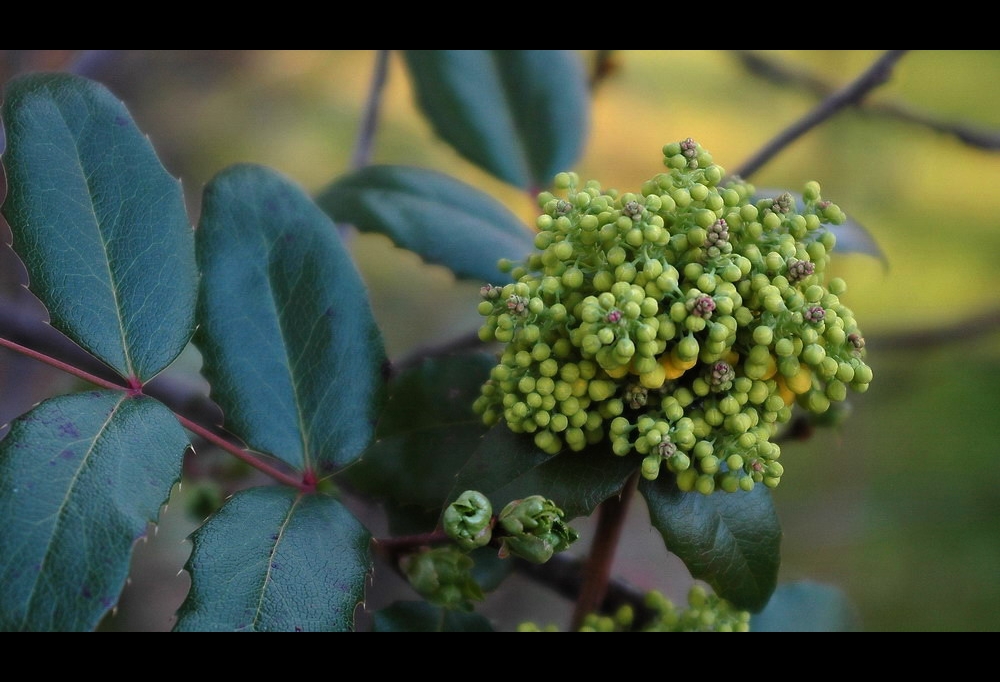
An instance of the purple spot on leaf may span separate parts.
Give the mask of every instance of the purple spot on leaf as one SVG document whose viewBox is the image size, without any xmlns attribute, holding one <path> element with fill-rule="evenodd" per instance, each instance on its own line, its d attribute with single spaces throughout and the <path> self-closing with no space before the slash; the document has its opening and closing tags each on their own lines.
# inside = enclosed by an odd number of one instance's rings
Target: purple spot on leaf
<svg viewBox="0 0 1000 682">
<path fill-rule="evenodd" d="M 92 594 L 87 586 L 83 586 L 81 593 L 84 598 L 89 599 L 92 597 Z"/>
<path fill-rule="evenodd" d="M 60 458 L 65 460 L 69 460 L 73 458 L 75 454 L 72 450 L 68 449 L 64 449 L 60 454 Z"/>
<path fill-rule="evenodd" d="M 127 126 L 129 122 L 127 118 L 122 116 L 116 116 L 114 121 L 116 125 L 121 126 Z"/>
<path fill-rule="evenodd" d="M 77 438 L 80 434 L 75 425 L 71 422 L 65 422 L 60 425 L 58 430 L 60 436 L 72 438 Z"/>
</svg>

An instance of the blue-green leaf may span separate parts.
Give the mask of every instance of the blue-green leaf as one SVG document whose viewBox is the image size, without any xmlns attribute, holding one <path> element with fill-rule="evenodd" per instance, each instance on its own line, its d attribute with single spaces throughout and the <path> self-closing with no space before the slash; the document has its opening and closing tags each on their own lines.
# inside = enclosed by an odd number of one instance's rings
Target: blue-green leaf
<svg viewBox="0 0 1000 682">
<path fill-rule="evenodd" d="M 781 530 L 769 491 L 764 485 L 758 485 L 750 492 L 717 492 L 707 496 L 697 492 L 684 493 L 677 488 L 672 477 L 662 477 L 654 481 L 640 480 L 639 489 L 647 501 L 652 524 L 663 536 L 667 549 L 683 561 L 693 576 L 708 583 L 719 596 L 726 599 L 740 609 L 758 611 L 766 605 L 775 588 L 780 561 Z"/>
<path fill-rule="evenodd" d="M 3 159 L 8 175 L 8 194 L 2 210 L 13 231 L 13 247 L 27 267 L 31 289 L 49 309 L 51 324 L 126 378 L 148 381 L 168 365 L 184 350 L 193 332 L 197 282 L 193 231 L 187 217 L 181 186 L 162 166 L 149 141 L 137 128 L 124 105 L 100 84 L 66 74 L 36 74 L 15 79 L 7 89 L 3 110 L 8 146 Z"/>
<path fill-rule="evenodd" d="M 192 579 L 191 589 L 178 615 L 175 631 L 351 631 L 354 627 L 354 613 L 363 598 L 365 583 L 372 568 L 369 546 L 371 535 L 335 498 L 319 494 L 303 494 L 288 487 L 249 488 L 236 494 L 192 536 L 194 548 L 185 567 Z"/>
<path fill-rule="evenodd" d="M 533 233 L 512 213 L 489 195 L 447 175 L 426 169 L 402 166 L 370 166 L 344 176 L 330 185 L 319 195 L 317 202 L 335 221 L 354 225 L 358 230 L 385 234 L 399 247 L 413 251 L 427 262 L 447 267 L 458 277 L 488 282 L 507 283 L 511 278 L 497 269 L 498 259 L 522 260 L 533 248 Z"/>
<path fill-rule="evenodd" d="M 0 444 L 0 518 L 4 519 L 0 536 L 0 631 L 91 631 L 116 603 L 127 578 L 134 543 L 146 534 L 148 522 L 156 522 L 173 486 L 180 478 L 183 455 L 188 446 L 188 439 L 173 414 L 157 400 L 144 397 L 131 398 L 120 391 L 95 391 L 51 398 L 14 422 L 6 438 Z"/>
<path fill-rule="evenodd" d="M 488 496 L 495 509 L 500 510 L 510 501 L 537 494 L 550 499 L 565 512 L 567 519 L 589 515 L 600 503 L 618 493 L 640 465 L 637 459 L 615 456 L 606 442 L 590 446 L 579 452 L 565 450 L 555 455 L 548 455 L 537 448 L 529 434 L 515 434 L 502 423 L 487 433 L 474 454 L 459 472 L 448 500 L 454 499 L 465 490 L 474 489 Z"/>
<path fill-rule="evenodd" d="M 571 170 L 581 155 L 589 131 L 590 103 L 586 74 L 579 53 L 571 50 L 406 50 L 404 54 L 419 105 L 438 135 L 469 160 L 510 184 L 532 191 L 548 186 L 556 172 Z"/>
<path fill-rule="evenodd" d="M 204 357 L 204 373 L 212 387 L 212 396 L 225 412 L 225 426 L 252 448 L 275 455 L 293 466 L 322 471 L 344 466 L 354 460 L 369 443 L 384 392 L 382 370 L 386 354 L 370 308 L 367 291 L 331 221 L 298 186 L 268 168 L 242 164 L 222 172 L 206 187 L 201 221 L 197 234 L 198 260 L 203 280 L 198 310 L 200 327 L 194 339 Z"/>
<path fill-rule="evenodd" d="M 396 602 L 374 613 L 373 632 L 494 632 L 491 624 L 484 616 L 477 614 L 445 609 L 423 602 Z"/>
<path fill-rule="evenodd" d="M 873 256 L 879 260 L 884 266 L 888 266 L 888 260 L 869 231 L 857 221 L 848 216 L 845 221 L 839 225 L 823 224 L 816 233 L 831 232 L 836 236 L 836 244 L 835 249 L 837 253 L 856 253 Z M 758 189 L 752 198 L 753 202 L 766 198 L 772 198 L 788 192 L 794 198 L 800 211 L 804 204 L 803 196 L 799 193 L 778 189 Z"/>
<path fill-rule="evenodd" d="M 472 405 L 496 360 L 487 353 L 476 353 L 430 359 L 404 372 L 390 384 L 388 401 L 377 428 L 375 442 L 346 473 L 359 489 L 377 498 L 388 499 L 399 505 L 412 505 L 428 510 L 440 511 L 453 484 L 456 473 L 473 453 L 486 429 L 480 417 L 473 412 Z"/>
<path fill-rule="evenodd" d="M 854 632 L 860 630 L 860 618 L 854 606 L 840 589 L 833 586 L 807 581 L 779 585 L 765 608 L 751 617 L 750 628 L 752 632 Z"/>
</svg>

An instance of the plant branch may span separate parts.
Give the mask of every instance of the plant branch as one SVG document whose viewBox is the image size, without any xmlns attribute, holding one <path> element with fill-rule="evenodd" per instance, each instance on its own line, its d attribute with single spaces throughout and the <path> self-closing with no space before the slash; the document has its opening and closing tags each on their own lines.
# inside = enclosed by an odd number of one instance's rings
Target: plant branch
<svg viewBox="0 0 1000 682">
<path fill-rule="evenodd" d="M 372 78 L 368 96 L 365 104 L 361 127 L 351 159 L 350 166 L 353 171 L 367 166 L 371 161 L 380 108 L 385 86 L 387 79 L 389 50 L 376 50 L 376 57 L 375 68 Z"/>
<path fill-rule="evenodd" d="M 388 71 L 389 50 L 377 50 L 375 66 L 370 85 L 368 96 L 366 100 L 360 128 L 350 160 L 350 170 L 358 170 L 370 164 L 373 153 L 374 143 L 380 109 Z M 338 234 L 345 243 L 356 233 L 349 223 L 336 223 L 336 229 Z"/>
<path fill-rule="evenodd" d="M 951 343 L 968 342 L 1000 331 L 1000 307 L 977 315 L 962 319 L 950 324 L 931 328 L 924 328 L 902 331 L 892 332 L 866 337 L 866 346 L 871 347 L 881 347 L 897 349 L 918 349 L 932 347 L 941 347 Z"/>
<path fill-rule="evenodd" d="M 587 615 L 599 610 L 607 595 L 614 555 L 619 542 L 630 502 L 637 486 L 638 473 L 634 473 L 626 484 L 617 498 L 613 497 L 601 503 L 598 509 L 597 527 L 585 568 L 571 623 L 571 631 L 578 631 Z"/>
<path fill-rule="evenodd" d="M 102 73 L 117 59 L 121 56 L 122 50 L 80 50 L 73 57 L 67 65 L 66 70 L 70 73 L 99 80 Z"/>
<path fill-rule="evenodd" d="M 0 346 L 4 347 L 27 356 L 103 388 L 115 390 L 129 390 L 126 386 L 109 381 L 94 375 L 86 371 L 45 354 L 31 349 L 4 338 L 0 337 Z"/>
<path fill-rule="evenodd" d="M 0 328 L 5 334 L 31 346 L 24 345 L 8 338 L 0 337 L 0 347 L 4 347 L 44 363 L 78 378 L 106 389 L 128 391 L 130 387 L 101 376 L 101 374 L 117 377 L 107 366 L 49 325 L 31 316 L 14 305 L 7 305 L 0 300 Z M 302 489 L 304 483 L 276 469 L 252 456 L 249 452 L 231 443 L 180 413 L 180 410 L 208 421 L 220 417 L 217 407 L 202 394 L 189 387 L 161 375 L 142 388 L 143 394 L 161 400 L 190 431 L 234 455 L 260 471 L 286 484 Z M 33 299 L 22 299 L 22 307 L 29 308 L 26 302 Z"/>
<path fill-rule="evenodd" d="M 189 430 L 211 443 L 229 452 L 246 463 L 281 482 L 303 490 L 308 487 L 303 482 L 285 473 L 254 457 L 247 451 L 229 442 L 202 426 L 175 412 L 176 418 Z M 103 379 L 77 367 L 37 351 L 0 337 L 0 346 L 20 353 L 103 388 L 121 391 L 130 391 L 129 387 Z"/>
<path fill-rule="evenodd" d="M 735 171 L 733 175 L 747 179 L 771 159 L 804 134 L 846 107 L 859 103 L 869 92 L 887 81 L 895 64 L 906 54 L 907 50 L 889 50 L 883 54 L 863 73 L 851 83 L 826 97 L 818 106 L 782 131 Z"/>
<path fill-rule="evenodd" d="M 186 428 L 210 443 L 228 452 L 252 467 L 268 475 L 286 485 L 305 491 L 313 489 L 315 484 L 308 484 L 303 481 L 280 470 L 255 457 L 247 450 L 227 440 L 208 429 L 180 415 L 175 413 L 175 417 Z"/>
<path fill-rule="evenodd" d="M 595 91 L 599 86 L 603 82 L 620 68 L 615 56 L 616 50 L 595 50 L 594 60 L 589 82 L 590 91 Z"/>
<path fill-rule="evenodd" d="M 923 126 L 938 132 L 951 135 L 967 145 L 989 151 L 1000 150 L 1000 132 L 966 124 L 939 119 L 931 114 L 899 102 L 856 102 L 855 106 L 863 113 L 880 115 Z M 754 74 L 779 85 L 797 87 L 819 97 L 828 97 L 836 91 L 835 87 L 811 71 L 792 67 L 783 61 L 750 51 L 734 50 L 733 54 L 747 70 Z"/>
<path fill-rule="evenodd" d="M 579 559 L 562 553 L 554 556 L 545 564 L 536 564 L 517 558 L 515 566 L 517 571 L 568 599 L 576 599 L 581 592 L 584 580 L 584 563 Z M 634 614 L 633 628 L 638 630 L 657 616 L 657 612 L 645 605 L 645 593 L 639 588 L 620 578 L 611 578 L 608 583 L 606 594 L 599 607 L 595 611 L 605 614 L 612 614 L 625 604 L 631 606 Z"/>
<path fill-rule="evenodd" d="M 385 538 L 373 538 L 371 542 L 374 553 L 391 565 L 396 567 L 400 555 L 409 553 L 421 547 L 452 542 L 451 538 L 441 529 L 414 535 Z"/>
</svg>

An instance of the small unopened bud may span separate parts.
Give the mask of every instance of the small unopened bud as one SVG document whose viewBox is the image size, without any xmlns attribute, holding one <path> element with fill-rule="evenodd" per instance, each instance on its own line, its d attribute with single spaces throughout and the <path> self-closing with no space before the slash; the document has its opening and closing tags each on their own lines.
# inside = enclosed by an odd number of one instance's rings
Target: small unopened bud
<svg viewBox="0 0 1000 682">
<path fill-rule="evenodd" d="M 771 207 L 774 212 L 784 214 L 788 213 L 795 207 L 795 201 L 791 194 L 786 192 L 774 199 L 774 202 Z"/>
<path fill-rule="evenodd" d="M 803 317 L 807 322 L 817 323 L 821 321 L 825 318 L 825 309 L 820 306 L 811 306 L 803 313 Z"/>
<path fill-rule="evenodd" d="M 627 385 L 623 397 L 623 399 L 631 409 L 639 409 L 647 404 L 648 396 L 648 389 L 637 383 Z"/>
<path fill-rule="evenodd" d="M 720 247 L 728 242 L 729 237 L 728 224 L 724 219 L 719 219 L 709 227 L 707 231 L 706 242 L 709 246 L 715 246 Z"/>
<path fill-rule="evenodd" d="M 639 202 L 633 200 L 626 203 L 622 209 L 622 214 L 630 218 L 634 221 L 638 221 L 641 219 L 643 207 Z"/>
<path fill-rule="evenodd" d="M 492 507 L 488 497 L 477 491 L 470 490 L 464 492 L 452 503 L 445 509 L 442 520 L 445 532 L 463 549 L 468 551 L 488 544 L 492 535 Z"/>
<path fill-rule="evenodd" d="M 528 303 L 528 298 L 514 294 L 510 296 L 507 300 L 506 304 L 509 311 L 515 314 L 524 314 Z"/>
<path fill-rule="evenodd" d="M 810 261 L 806 261 L 790 258 L 787 262 L 787 267 L 788 273 L 787 278 L 789 282 L 793 284 L 800 281 L 813 274 L 815 270 L 815 265 Z"/>
<path fill-rule="evenodd" d="M 710 318 L 716 307 L 716 303 L 712 297 L 707 295 L 702 295 L 688 302 L 691 314 L 706 319 Z"/>
<path fill-rule="evenodd" d="M 498 524 L 508 535 L 501 537 L 501 559 L 513 554 L 534 563 L 545 563 L 556 553 L 565 549 L 579 538 L 579 533 L 564 522 L 564 512 L 551 501 L 540 495 L 535 495 L 510 502 L 498 515 Z"/>
<path fill-rule="evenodd" d="M 732 383 L 735 378 L 735 371 L 731 365 L 723 361 L 719 361 L 713 365 L 709 377 L 709 383 L 712 389 L 717 392 L 726 390 L 731 387 Z"/>
<path fill-rule="evenodd" d="M 413 588 L 430 603 L 446 608 L 472 611 L 472 601 L 481 601 L 484 597 L 483 591 L 470 573 L 474 563 L 469 556 L 451 545 L 432 549 L 426 549 L 404 557 L 400 562 L 400 567 Z"/>
</svg>

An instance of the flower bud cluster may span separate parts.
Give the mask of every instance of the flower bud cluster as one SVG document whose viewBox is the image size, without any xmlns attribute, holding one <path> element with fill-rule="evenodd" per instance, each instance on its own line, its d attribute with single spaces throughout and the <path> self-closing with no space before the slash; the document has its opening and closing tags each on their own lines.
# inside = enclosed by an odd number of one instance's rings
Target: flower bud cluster
<svg viewBox="0 0 1000 682">
<path fill-rule="evenodd" d="M 457 547 L 451 546 L 427 548 L 404 557 L 400 563 L 400 567 L 412 587 L 430 603 L 449 609 L 468 611 L 473 610 L 473 602 L 484 600 L 483 591 L 472 575 L 473 559 Z"/>
<path fill-rule="evenodd" d="M 613 615 L 591 614 L 586 616 L 579 630 L 585 632 L 750 632 L 750 612 L 738 610 L 727 601 L 709 592 L 699 584 L 689 589 L 687 609 L 680 609 L 657 590 L 646 593 L 643 605 L 653 616 L 637 626 L 634 608 L 628 604 L 621 606 Z M 558 628 L 553 625 L 542 627 L 533 622 L 525 622 L 518 625 L 518 632 L 557 632 Z"/>
<path fill-rule="evenodd" d="M 498 524 L 506 534 L 500 537 L 501 547 L 499 555 L 502 559 L 513 554 L 537 564 L 545 563 L 556 553 L 566 549 L 579 538 L 579 533 L 564 522 L 564 512 L 551 501 L 540 495 L 535 495 L 510 502 L 498 515 Z"/>
<path fill-rule="evenodd" d="M 690 139 L 663 147 L 665 170 L 646 182 L 638 193 L 620 193 L 566 172 L 555 176 L 556 193 L 540 193 L 535 250 L 520 264 L 502 260 L 499 267 L 515 280 L 506 286 L 484 286 L 479 311 L 485 318 L 479 338 L 505 345 L 474 407 L 488 426 L 503 421 L 513 431 L 533 434 L 535 444 L 544 452 L 577 451 L 607 440 L 615 456 L 640 455 L 642 475 L 653 480 L 666 468 L 684 491 L 748 490 L 761 483 L 776 487 L 783 471 L 773 437 L 795 407 L 820 415 L 847 397 L 848 390 L 867 391 L 873 373 L 864 360 L 864 340 L 852 311 L 840 301 L 847 284 L 825 274 L 837 236 L 827 228 L 847 219 L 837 205 L 821 198 L 819 183 L 807 182 L 800 203 L 790 194 L 754 200 L 754 187 L 738 179 L 724 180 L 725 172 L 700 145 Z"/>
<path fill-rule="evenodd" d="M 445 508 L 442 519 L 443 530 L 464 552 L 488 545 L 494 539 L 499 546 L 499 557 L 504 558 L 515 555 L 533 563 L 546 563 L 555 553 L 565 550 L 579 538 L 579 533 L 565 522 L 565 513 L 552 501 L 541 495 L 533 495 L 510 501 L 494 519 L 490 500 L 479 491 L 467 490 Z"/>
<path fill-rule="evenodd" d="M 708 591 L 700 585 L 694 585 L 688 592 L 688 608 L 680 610 L 671 601 L 657 591 L 647 593 L 644 604 L 656 614 L 650 623 L 643 627 L 643 632 L 749 632 L 751 613 L 736 609 L 727 601 Z"/>
</svg>

